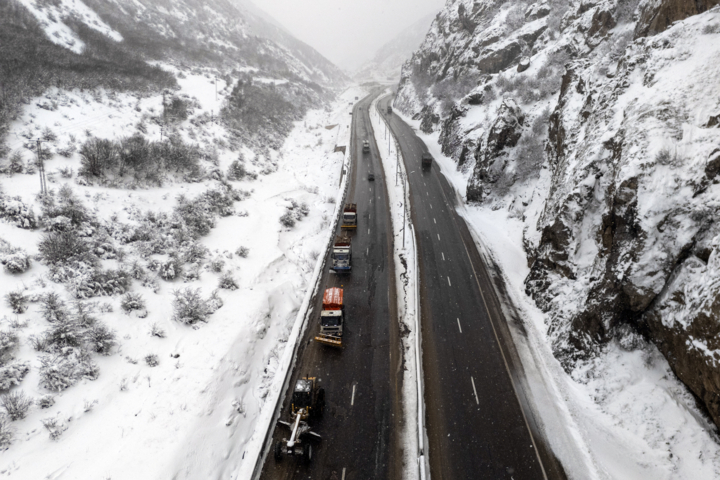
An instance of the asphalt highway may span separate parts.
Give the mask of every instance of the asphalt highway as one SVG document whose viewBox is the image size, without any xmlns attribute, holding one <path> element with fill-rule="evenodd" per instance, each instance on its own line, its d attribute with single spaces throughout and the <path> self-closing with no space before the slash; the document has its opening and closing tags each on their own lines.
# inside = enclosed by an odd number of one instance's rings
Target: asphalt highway
<svg viewBox="0 0 720 480">
<path fill-rule="evenodd" d="M 399 143 L 409 178 L 412 218 L 416 230 L 419 254 L 422 338 L 426 412 L 431 478 L 435 480 L 482 479 L 528 479 L 563 478 L 562 469 L 537 434 L 534 421 L 521 406 L 524 398 L 512 378 L 522 374 L 521 367 L 513 356 L 506 324 L 485 264 L 480 256 L 464 221 L 455 211 L 455 193 L 435 163 L 427 170 L 421 169 L 421 155 L 428 150 L 411 128 L 396 115 L 385 112 L 390 96 L 379 101 L 380 109 Z"/>
<path fill-rule="evenodd" d="M 312 424 L 314 430 L 324 438 L 313 446 L 313 460 L 308 466 L 298 457 L 285 457 L 278 463 L 271 452 L 267 456 L 260 478 L 273 480 L 296 479 L 357 480 L 399 478 L 402 470 L 399 453 L 400 439 L 396 437 L 401 420 L 401 356 L 396 308 L 391 229 L 385 182 L 368 112 L 374 94 L 357 102 L 353 111 L 351 153 L 353 157 L 347 203 L 357 203 L 358 223 L 357 231 L 351 234 L 353 254 L 352 273 L 343 276 L 328 272 L 332 261 L 327 258 L 320 291 L 314 300 L 311 320 L 301 346 L 293 377 L 282 407 L 281 420 L 290 421 L 289 404 L 296 378 L 317 376 L 326 393 L 326 410 L 322 419 Z M 313 338 L 318 332 L 323 290 L 330 287 L 343 287 L 346 321 L 344 328 L 344 349 L 337 349 L 316 343 Z M 273 443 L 289 436 L 288 428 L 278 425 L 273 433 Z M 371 152 L 362 154 L 362 140 L 370 140 Z M 368 172 L 374 172 L 375 181 L 368 181 Z"/>
</svg>

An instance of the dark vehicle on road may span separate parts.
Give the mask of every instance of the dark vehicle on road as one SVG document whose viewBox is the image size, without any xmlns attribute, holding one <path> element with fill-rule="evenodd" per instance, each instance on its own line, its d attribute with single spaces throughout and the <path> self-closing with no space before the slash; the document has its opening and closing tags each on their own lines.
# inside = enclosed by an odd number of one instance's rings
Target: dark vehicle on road
<svg viewBox="0 0 720 480">
<path fill-rule="evenodd" d="M 362 149 L 363 153 L 369 153 L 370 151 L 370 144 L 368 140 L 364 140 L 363 143 Z"/>
<path fill-rule="evenodd" d="M 388 105 L 387 108 L 387 114 L 391 114 L 393 113 L 393 109 L 391 105 Z"/>
<path fill-rule="evenodd" d="M 374 173 L 370 172 L 369 174 L 368 172 L 368 181 L 374 181 L 375 179 Z"/>
<path fill-rule="evenodd" d="M 433 161 L 433 157 L 428 152 L 422 154 L 422 161 L 421 159 L 422 167 L 423 169 L 427 169 L 431 168 Z"/>
<path fill-rule="evenodd" d="M 287 427 L 291 432 L 290 437 L 276 442 L 274 449 L 274 456 L 276 461 L 281 461 L 284 455 L 301 457 L 304 463 L 310 463 L 312 459 L 312 447 L 309 440 L 320 441 L 322 437 L 311 430 L 307 420 L 311 418 L 316 420 L 322 417 L 325 405 L 325 390 L 319 387 L 316 377 L 306 377 L 297 380 L 293 394 L 291 406 L 292 422 L 279 420 L 278 423 Z"/>
</svg>

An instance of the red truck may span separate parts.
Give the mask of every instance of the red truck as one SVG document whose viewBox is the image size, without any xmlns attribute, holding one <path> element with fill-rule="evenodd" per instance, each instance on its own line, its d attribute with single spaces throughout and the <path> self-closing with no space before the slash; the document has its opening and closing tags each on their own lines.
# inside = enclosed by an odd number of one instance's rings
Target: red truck
<svg viewBox="0 0 720 480">
<path fill-rule="evenodd" d="M 343 288 L 329 288 L 325 290 L 323 297 L 323 304 L 320 319 L 320 330 L 319 335 L 314 338 L 317 342 L 336 347 L 342 347 L 342 340 L 344 321 Z"/>
</svg>

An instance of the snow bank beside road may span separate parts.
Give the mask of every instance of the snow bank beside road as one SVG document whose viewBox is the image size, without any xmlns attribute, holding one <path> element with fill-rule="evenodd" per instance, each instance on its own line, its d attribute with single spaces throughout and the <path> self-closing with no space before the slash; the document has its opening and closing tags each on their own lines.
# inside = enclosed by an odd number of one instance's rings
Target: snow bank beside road
<svg viewBox="0 0 720 480">
<path fill-rule="evenodd" d="M 395 264 L 396 284 L 403 289 L 397 292 L 398 316 L 406 334 L 402 336 L 404 363 L 403 388 L 404 430 L 403 434 L 404 470 L 404 478 L 409 480 L 419 478 L 424 480 L 429 469 L 429 458 L 427 454 L 423 455 L 426 436 L 424 424 L 424 402 L 422 364 L 421 360 L 419 286 L 417 259 L 417 246 L 414 229 L 411 220 L 407 175 L 404 162 L 400 159 L 398 146 L 377 110 L 378 97 L 372 104 L 369 111 L 376 142 L 383 166 L 388 195 L 394 239 L 393 259 Z"/>
</svg>

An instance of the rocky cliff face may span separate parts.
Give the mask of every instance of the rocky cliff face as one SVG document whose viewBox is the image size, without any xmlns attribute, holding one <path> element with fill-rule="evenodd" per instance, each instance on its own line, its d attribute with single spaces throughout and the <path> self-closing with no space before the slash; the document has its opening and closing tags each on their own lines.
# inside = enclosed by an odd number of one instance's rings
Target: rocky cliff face
<svg viewBox="0 0 720 480">
<path fill-rule="evenodd" d="M 641 335 L 658 346 L 677 375 L 704 404 L 716 424 L 720 425 L 720 378 L 718 374 L 720 318 L 720 232 L 718 208 L 720 201 L 720 83 L 720 9 L 717 1 L 621 0 L 544 1 L 536 3 L 463 0 L 449 4 L 435 21 L 423 46 L 405 65 L 396 106 L 422 120 L 423 130 L 439 131 L 443 152 L 458 161 L 458 168 L 470 173 L 466 199 L 509 211 L 526 223 L 524 244 L 531 271 L 526 280 L 526 291 L 547 314 L 554 352 L 568 370 L 597 352 L 612 339 L 631 349 Z"/>
</svg>

